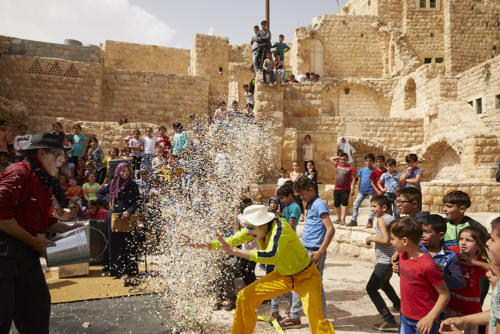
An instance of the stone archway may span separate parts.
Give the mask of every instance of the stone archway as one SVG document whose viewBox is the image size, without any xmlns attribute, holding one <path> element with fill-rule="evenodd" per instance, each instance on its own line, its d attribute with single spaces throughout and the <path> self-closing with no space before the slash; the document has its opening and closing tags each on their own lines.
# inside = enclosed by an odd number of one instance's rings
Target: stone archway
<svg viewBox="0 0 500 334">
<path fill-rule="evenodd" d="M 376 156 L 379 155 L 383 155 L 387 159 L 391 157 L 389 154 L 389 149 L 384 145 L 374 141 L 369 140 L 364 138 L 351 136 L 353 137 L 348 137 L 350 145 L 357 151 L 353 155 L 353 162 L 352 166 L 357 170 L 364 167 L 364 158 L 366 154 L 371 153 Z"/>
<path fill-rule="evenodd" d="M 423 181 L 439 180 L 460 181 L 465 179 L 465 173 L 462 167 L 460 153 L 455 149 L 444 139 L 441 140 L 429 145 L 422 156 L 422 162 L 421 167 L 424 172 Z"/>
<path fill-rule="evenodd" d="M 409 78 L 406 82 L 404 92 L 404 106 L 405 110 L 411 109 L 416 107 L 416 84 L 413 78 Z"/>
</svg>

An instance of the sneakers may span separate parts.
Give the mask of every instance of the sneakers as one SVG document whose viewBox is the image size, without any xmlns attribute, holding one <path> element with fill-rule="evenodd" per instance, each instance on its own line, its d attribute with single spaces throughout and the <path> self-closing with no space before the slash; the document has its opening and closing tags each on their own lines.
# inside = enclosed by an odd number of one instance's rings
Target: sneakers
<svg viewBox="0 0 500 334">
<path fill-rule="evenodd" d="M 375 330 L 385 332 L 393 332 L 397 333 L 399 331 L 399 327 L 397 323 L 396 322 L 390 323 L 384 321 L 384 322 L 377 324 L 375 324 L 372 328 Z"/>
<path fill-rule="evenodd" d="M 368 222 L 366 226 L 368 228 L 373 228 L 373 221 L 372 219 L 368 219 Z"/>
<path fill-rule="evenodd" d="M 295 319 L 288 317 L 286 318 L 280 322 L 280 327 L 281 325 L 282 329 L 292 329 L 299 328 L 301 327 L 301 323 L 300 319 Z"/>
<path fill-rule="evenodd" d="M 358 226 L 357 223 L 357 221 L 356 220 L 352 220 L 345 226 L 351 227 Z"/>
</svg>

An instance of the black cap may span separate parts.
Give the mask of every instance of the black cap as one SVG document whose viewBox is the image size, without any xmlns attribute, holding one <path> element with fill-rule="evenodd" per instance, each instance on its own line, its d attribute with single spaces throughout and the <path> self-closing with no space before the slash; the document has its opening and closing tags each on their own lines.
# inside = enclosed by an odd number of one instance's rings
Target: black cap
<svg viewBox="0 0 500 334">
<path fill-rule="evenodd" d="M 58 135 L 50 133 L 40 133 L 33 135 L 30 141 L 30 145 L 24 151 L 43 148 L 46 149 L 64 149 L 63 139 Z"/>
</svg>

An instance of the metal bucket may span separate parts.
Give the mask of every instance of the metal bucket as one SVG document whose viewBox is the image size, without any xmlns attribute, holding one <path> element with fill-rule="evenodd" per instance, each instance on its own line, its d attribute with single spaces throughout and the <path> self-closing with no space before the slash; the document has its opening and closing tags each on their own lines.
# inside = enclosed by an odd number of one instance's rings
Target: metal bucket
<svg viewBox="0 0 500 334">
<path fill-rule="evenodd" d="M 90 253 L 88 233 L 88 226 L 84 226 L 61 234 L 52 240 L 56 242 L 56 245 L 46 247 L 47 258 L 47 265 L 50 267 L 81 263 L 86 263 L 90 262 Z"/>
</svg>

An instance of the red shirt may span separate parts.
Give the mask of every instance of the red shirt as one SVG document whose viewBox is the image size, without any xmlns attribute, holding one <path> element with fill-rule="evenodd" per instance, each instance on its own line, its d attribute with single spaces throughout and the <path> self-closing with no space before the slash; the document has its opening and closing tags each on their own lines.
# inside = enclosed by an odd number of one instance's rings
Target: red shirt
<svg viewBox="0 0 500 334">
<path fill-rule="evenodd" d="M 401 304 L 401 314 L 408 318 L 415 320 L 419 320 L 428 314 L 435 304 L 438 298 L 438 292 L 434 287 L 444 282 L 442 275 L 438 266 L 434 263 L 432 258 L 427 253 L 415 259 L 408 259 L 407 253 L 400 254 L 400 282 Z"/>
<path fill-rule="evenodd" d="M 107 219 L 108 211 L 101 208 L 99 208 L 95 215 L 92 215 L 88 209 L 86 212 L 86 213 L 89 219 L 98 220 L 105 220 Z"/>
<path fill-rule="evenodd" d="M 59 221 L 51 215 L 51 200 L 52 192 L 50 188 L 45 188 L 36 173 L 26 161 L 17 163 L 13 164 L 6 168 L 0 176 L 0 219 L 9 219 L 14 218 L 20 226 L 32 234 L 39 233 L 44 233 L 49 226 Z"/>
<path fill-rule="evenodd" d="M 168 136 L 164 135 L 163 136 L 159 135 L 157 136 L 158 140 L 156 143 L 155 147 L 161 146 L 163 149 L 163 156 L 164 158 L 168 158 L 170 150 L 172 145 L 170 140 Z"/>
<path fill-rule="evenodd" d="M 378 182 L 382 174 L 383 174 L 388 170 L 383 170 L 376 169 L 372 171 L 370 175 L 370 178 L 373 182 L 375 186 L 375 187 L 378 191 L 378 193 L 381 193 L 382 191 L 378 184 Z M 384 184 L 384 182 L 381 183 Z"/>
<path fill-rule="evenodd" d="M 461 313 L 466 315 L 481 312 L 481 305 L 480 301 L 481 291 L 479 281 L 481 277 L 485 275 L 487 271 L 480 267 L 476 266 L 466 266 L 462 265 L 461 267 L 463 276 L 465 280 L 465 287 L 461 289 L 450 289 L 451 297 L 448 307 Z M 455 246 L 449 246 L 448 248 L 457 254 L 460 254 L 460 249 Z M 488 262 L 479 256 L 476 260 L 486 263 Z"/>
<path fill-rule="evenodd" d="M 335 185 L 334 190 L 350 190 L 351 188 L 351 184 L 353 174 L 354 176 L 354 171 L 353 167 L 349 166 L 344 166 L 338 162 L 337 161 L 336 168 L 336 172 Z"/>
</svg>

